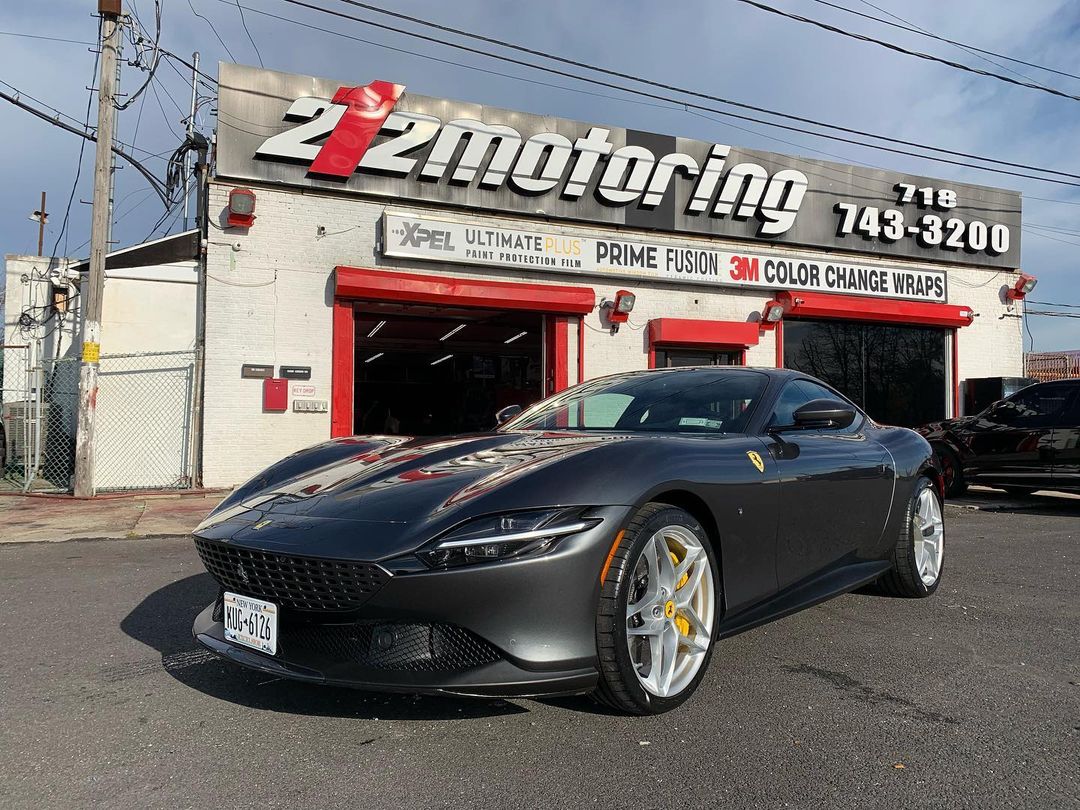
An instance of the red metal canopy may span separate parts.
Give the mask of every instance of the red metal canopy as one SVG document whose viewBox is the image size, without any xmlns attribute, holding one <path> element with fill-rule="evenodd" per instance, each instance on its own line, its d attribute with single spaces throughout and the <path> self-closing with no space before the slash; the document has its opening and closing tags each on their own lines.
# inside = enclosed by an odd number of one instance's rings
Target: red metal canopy
<svg viewBox="0 0 1080 810">
<path fill-rule="evenodd" d="M 650 344 L 658 344 L 682 346 L 750 347 L 758 344 L 760 335 L 758 323 L 729 321 L 660 318 L 649 320 L 648 331 Z"/>
<path fill-rule="evenodd" d="M 956 328 L 970 325 L 975 315 L 970 307 L 946 304 L 805 292 L 782 291 L 775 297 L 784 307 L 786 317 L 825 318 L 913 324 Z"/>
<path fill-rule="evenodd" d="M 587 314 L 595 308 L 595 291 L 590 287 L 495 281 L 429 275 L 340 266 L 336 268 L 335 297 L 343 299 L 359 299 L 535 311 L 559 314 Z"/>
</svg>

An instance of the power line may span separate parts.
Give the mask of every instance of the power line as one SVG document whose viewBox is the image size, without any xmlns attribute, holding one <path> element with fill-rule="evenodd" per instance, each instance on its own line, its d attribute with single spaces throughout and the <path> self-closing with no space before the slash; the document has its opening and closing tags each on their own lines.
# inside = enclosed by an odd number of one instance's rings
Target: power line
<svg viewBox="0 0 1080 810">
<path fill-rule="evenodd" d="M 1062 76 L 1080 80 L 1080 76 L 1057 69 L 1048 67 L 975 46 L 967 44 L 935 34 L 919 27 L 885 9 L 868 2 L 861 0 L 864 4 L 906 24 L 900 24 L 825 0 L 814 0 L 812 1 L 832 8 L 902 30 L 917 34 L 961 48 Z"/>
<path fill-rule="evenodd" d="M 1051 87 L 1028 81 L 1023 81 L 919 51 L 909 49 L 899 45 L 862 34 L 847 31 L 815 19 L 792 13 L 752 0 L 735 0 L 764 11 L 856 40 L 877 45 L 903 54 L 946 65 L 955 69 L 968 72 L 1026 88 L 1037 90 L 1074 101 L 1080 101 L 1080 97 Z"/>
<path fill-rule="evenodd" d="M 238 61 L 223 40 L 213 24 L 209 19 L 198 12 L 193 5 L 192 0 L 188 0 L 188 4 L 195 16 L 205 21 L 210 28 L 214 35 L 222 46 L 233 62 L 238 62 Z"/>
<path fill-rule="evenodd" d="M 0 31 L 0 35 L 17 37 L 31 39 L 83 45 L 94 47 L 100 43 L 39 35 L 20 32 L 8 31 Z"/>
<path fill-rule="evenodd" d="M 86 131 L 81 131 L 77 128 L 49 116 L 45 113 L 6 93 L 0 91 L 0 98 L 19 107 L 52 125 L 78 135 L 86 141 L 97 141 L 97 134 Z M 163 201 L 167 203 L 167 199 L 161 188 L 162 184 L 149 170 L 114 141 L 112 151 L 121 157 L 140 172 L 151 184 Z M 74 192 L 74 187 L 71 196 L 73 200 Z"/>
<path fill-rule="evenodd" d="M 1080 309 L 1080 304 L 1069 304 L 1039 301 L 1031 299 L 1025 299 L 1030 303 L 1045 306 L 1061 307 L 1073 309 Z"/>
<path fill-rule="evenodd" d="M 244 14 L 243 8 L 240 6 L 239 0 L 235 0 L 236 9 L 238 9 L 243 28 L 256 54 L 259 61 L 260 67 L 265 67 L 259 50 L 248 28 Z"/>
<path fill-rule="evenodd" d="M 76 174 L 74 179 L 66 206 L 64 217 L 50 256 L 56 256 L 61 239 L 65 238 L 69 221 L 71 209 L 79 180 L 87 141 L 86 133 L 89 129 L 91 115 L 93 103 L 93 91 L 89 92 L 83 128 L 84 136 L 80 143 Z M 91 77 L 90 88 L 94 83 L 93 76 L 96 76 L 100 57 L 100 50 L 95 49 L 95 54 Z M 99 18 L 98 41 L 101 39 L 102 27 L 101 17 Z M 61 121 L 56 121 L 57 126 L 64 126 Z M 21 102 L 15 101 L 19 106 L 23 106 Z M 65 253 L 67 249 L 67 243 L 65 239 Z"/>
<path fill-rule="evenodd" d="M 283 0 L 290 4 L 447 47 L 588 83 L 682 106 L 685 110 L 692 108 L 758 124 L 921 159 L 1032 180 L 1076 187 L 1076 183 L 984 166 L 873 144 L 744 115 L 582 75 L 422 34 L 298 0 Z M 785 113 L 631 75 L 493 38 L 446 26 L 353 0 L 338 0 L 343 3 L 498 46 L 539 56 L 543 58 L 658 88 L 833 130 L 940 153 L 1055 175 L 1080 179 L 1080 175 L 912 142 Z"/>
</svg>

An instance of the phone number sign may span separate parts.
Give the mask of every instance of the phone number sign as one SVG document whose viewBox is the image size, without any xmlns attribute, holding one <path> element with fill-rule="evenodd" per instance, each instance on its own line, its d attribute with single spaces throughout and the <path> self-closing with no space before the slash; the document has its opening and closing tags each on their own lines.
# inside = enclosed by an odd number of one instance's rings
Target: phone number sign
<svg viewBox="0 0 1080 810">
<path fill-rule="evenodd" d="M 573 235 L 538 229 L 517 229 L 387 212 L 382 219 L 382 254 L 387 257 L 583 275 L 630 277 L 656 281 L 750 288 L 800 290 L 943 303 L 947 301 L 947 280 L 944 270 L 892 266 L 811 255 L 784 255 Z"/>
</svg>

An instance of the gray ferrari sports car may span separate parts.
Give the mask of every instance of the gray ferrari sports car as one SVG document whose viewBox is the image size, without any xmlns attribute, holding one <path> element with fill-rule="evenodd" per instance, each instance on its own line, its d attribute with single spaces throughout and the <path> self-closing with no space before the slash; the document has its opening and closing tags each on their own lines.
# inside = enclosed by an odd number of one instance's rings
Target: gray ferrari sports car
<svg viewBox="0 0 1080 810">
<path fill-rule="evenodd" d="M 589 692 L 622 712 L 657 713 L 676 707 L 697 689 L 716 644 L 727 637 L 870 583 L 894 596 L 925 597 L 937 590 L 943 568 L 942 482 L 927 441 L 911 430 L 877 425 L 836 391 L 802 374 L 784 370 L 710 366 L 633 372 L 587 381 L 509 417 L 493 432 L 451 437 L 360 436 L 336 439 L 288 456 L 236 490 L 195 530 L 195 547 L 220 588 L 220 596 L 194 620 L 195 639 L 215 653 L 242 665 L 297 680 L 372 689 L 482 696 L 530 696 Z"/>
</svg>

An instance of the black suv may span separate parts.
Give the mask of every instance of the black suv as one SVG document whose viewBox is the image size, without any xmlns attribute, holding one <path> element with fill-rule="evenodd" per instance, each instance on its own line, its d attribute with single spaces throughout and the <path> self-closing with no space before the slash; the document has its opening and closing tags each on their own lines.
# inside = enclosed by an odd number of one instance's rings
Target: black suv
<svg viewBox="0 0 1080 810">
<path fill-rule="evenodd" d="M 1002 488 L 1011 494 L 1025 495 L 1041 489 L 1080 492 L 1080 378 L 1034 384 L 990 406 L 979 414 L 929 424 L 917 429 L 932 445 L 941 465 L 947 495 L 958 495 L 973 483 Z"/>
</svg>

